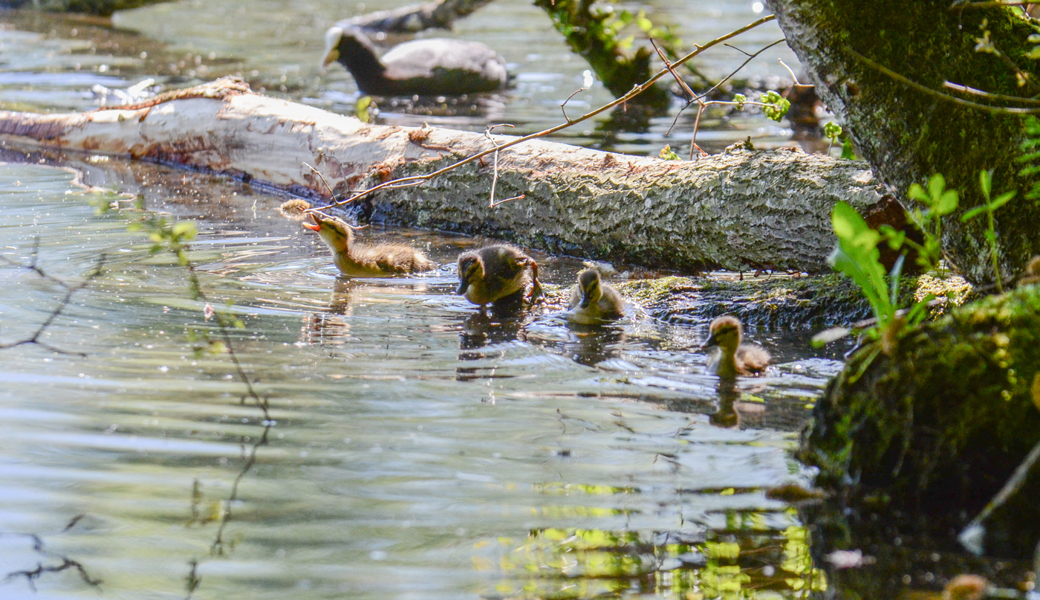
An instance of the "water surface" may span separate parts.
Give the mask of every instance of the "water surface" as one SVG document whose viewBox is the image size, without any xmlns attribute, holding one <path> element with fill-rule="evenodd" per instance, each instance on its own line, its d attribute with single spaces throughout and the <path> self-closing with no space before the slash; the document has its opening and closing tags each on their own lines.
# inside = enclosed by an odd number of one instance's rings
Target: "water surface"
<svg viewBox="0 0 1040 600">
<path fill-rule="evenodd" d="M 727 390 L 704 372 L 703 326 L 672 326 L 638 314 L 611 328 L 573 329 L 550 313 L 517 320 L 487 318 L 454 294 L 453 257 L 475 241 L 423 232 L 369 231 L 367 238 L 401 240 L 427 249 L 445 267 L 426 276 L 385 280 L 342 280 L 316 237 L 276 214 L 281 200 L 243 186 L 145 165 L 96 167 L 86 178 L 143 194 L 148 210 L 169 212 L 171 219 L 199 218 L 201 233 L 190 254 L 214 309 L 239 313 L 246 327 L 230 334 L 236 357 L 270 407 L 267 415 L 249 399 L 228 354 L 195 353 L 217 329 L 187 290 L 186 270 L 165 254 L 150 254 L 150 240 L 125 230 L 131 211 L 98 215 L 90 202 L 131 202 L 80 190 L 69 171 L 10 162 L 0 166 L 0 253 L 12 262 L 37 265 L 56 280 L 75 284 L 101 264 L 101 274 L 80 291 L 39 339 L 62 353 L 34 344 L 0 350 L 0 476 L 5 483 L 0 502 L 0 563 L 6 573 L 74 560 L 101 583 L 100 592 L 71 572 L 42 575 L 35 595 L 18 575 L 2 586 L 3 597 L 185 597 L 190 572 L 199 580 L 195 598 L 394 598 L 659 596 L 678 599 L 691 590 L 756 589 L 791 598 L 811 577 L 803 530 L 791 508 L 764 495 L 771 485 L 808 482 L 808 474 L 789 455 L 797 430 L 837 362 L 806 357 L 803 344 L 752 331 L 782 362 L 766 376 Z M 63 287 L 25 268 L 0 267 L 0 341 L 27 339 L 60 303 Z M 572 282 L 578 261 L 543 258 L 547 282 Z M 15 534 L 38 533 L 48 557 L 32 550 L 33 539 Z"/>
</svg>

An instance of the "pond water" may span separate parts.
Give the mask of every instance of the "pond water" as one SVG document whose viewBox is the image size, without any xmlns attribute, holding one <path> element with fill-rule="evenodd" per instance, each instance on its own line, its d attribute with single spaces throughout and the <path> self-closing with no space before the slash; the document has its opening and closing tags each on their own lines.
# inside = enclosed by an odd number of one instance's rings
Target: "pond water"
<svg viewBox="0 0 1040 600">
<path fill-rule="evenodd" d="M 806 531 L 789 505 L 766 497 L 770 487 L 812 478 L 789 454 L 810 408 L 841 363 L 808 350 L 808 332 L 749 331 L 778 358 L 767 376 L 727 387 L 704 373 L 703 324 L 674 325 L 637 314 L 610 328 L 572 328 L 548 311 L 505 321 L 483 316 L 455 294 L 454 258 L 479 241 L 410 230 L 365 230 L 365 238 L 400 241 L 424 248 L 444 267 L 426 276 L 384 280 L 339 278 L 322 243 L 276 211 L 283 198 L 233 181 L 100 157 L 38 157 L 9 152 L 0 158 L 0 345 L 34 338 L 42 343 L 0 348 L 0 561 L 2 598 L 271 598 L 800 597 L 823 582 L 807 554 Z M 114 22 L 11 11 L 0 15 L 0 107 L 51 112 L 94 107 L 91 85 L 124 88 L 151 76 L 170 88 L 237 72 L 268 92 L 349 113 L 357 92 L 343 69 L 318 70 L 324 28 L 363 9 L 332 2 L 234 1 L 169 3 L 117 15 Z M 570 54 L 537 8 L 500 1 L 459 23 L 452 35 L 485 41 L 505 55 L 517 77 L 516 87 L 472 115 L 440 117 L 381 111 L 382 122 L 416 124 L 424 120 L 475 129 L 506 120 L 525 133 L 558 123 L 560 102 L 579 86 L 584 63 Z M 136 217 L 128 198 L 84 189 L 78 182 L 144 198 L 147 213 L 197 221 L 200 232 L 189 253 L 212 309 L 239 314 L 245 328 L 228 333 L 235 357 L 265 406 L 250 398 L 230 355 L 204 351 L 221 333 L 202 302 L 190 300 L 187 270 L 126 225 Z M 653 8 L 687 40 L 705 41 L 758 18 L 751 5 L 670 2 Z M 672 116 L 621 132 L 604 120 L 561 136 L 569 142 L 656 154 Z M 752 134 L 763 145 L 789 143 L 790 131 L 755 116 L 712 122 L 700 139 L 716 149 Z M 545 281 L 560 286 L 572 283 L 581 261 L 538 255 Z M 731 50 L 700 64 L 716 77 L 735 67 L 743 57 Z M 600 86 L 570 104 L 576 113 L 610 100 Z M 796 65 L 786 49 L 751 67 L 758 76 L 776 72 L 776 57 Z M 772 24 L 745 40 L 752 50 L 780 37 Z M 42 329 L 71 287 L 83 282 L 55 320 Z M 38 565 L 64 569 L 28 578 Z M 100 215 L 95 206 L 113 202 L 121 209 Z"/>
</svg>

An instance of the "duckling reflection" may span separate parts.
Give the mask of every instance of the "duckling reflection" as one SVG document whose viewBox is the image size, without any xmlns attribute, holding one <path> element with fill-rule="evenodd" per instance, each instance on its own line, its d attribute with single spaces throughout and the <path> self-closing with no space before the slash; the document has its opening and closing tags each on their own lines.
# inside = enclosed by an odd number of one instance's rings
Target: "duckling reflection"
<svg viewBox="0 0 1040 600">
<path fill-rule="evenodd" d="M 734 379 L 738 375 L 753 375 L 762 373 L 770 362 L 771 357 L 766 349 L 754 344 L 742 344 L 743 330 L 740 320 L 731 316 L 723 316 L 715 319 L 709 326 L 710 338 L 703 344 L 702 349 L 717 345 L 719 349 L 709 360 L 707 370 L 723 379 Z"/>
<path fill-rule="evenodd" d="M 484 309 L 490 303 L 498 312 L 514 312 L 533 302 L 543 293 L 538 278 L 538 265 L 532 258 L 517 248 L 501 244 L 494 245 L 463 253 L 458 259 L 458 272 L 460 281 L 456 293 Z"/>
<path fill-rule="evenodd" d="M 306 318 L 301 333 L 300 342 L 308 345 L 341 345 L 350 339 L 350 327 L 349 318 L 353 312 L 352 304 L 355 292 L 355 283 L 348 279 L 338 278 L 335 282 L 328 308 L 325 312 L 317 312 L 309 314 Z"/>
<path fill-rule="evenodd" d="M 740 396 L 733 379 L 722 379 L 716 389 L 719 396 L 717 411 L 709 416 L 709 422 L 712 424 L 722 428 L 741 428 L 741 416 L 736 407 L 737 401 Z"/>
<path fill-rule="evenodd" d="M 577 338 L 562 343 L 562 353 L 581 365 L 593 367 L 605 361 L 620 355 L 626 341 L 627 336 L 624 329 L 618 326 L 599 326 L 572 322 L 567 325 Z"/>
<path fill-rule="evenodd" d="M 578 275 L 577 284 L 572 292 L 569 304 L 569 310 L 565 313 L 568 319 L 578 324 L 595 324 L 618 319 L 623 316 L 625 304 L 617 290 L 609 285 L 602 283 L 598 270 L 590 268 L 583 271 Z"/>
<path fill-rule="evenodd" d="M 315 224 L 303 222 L 304 227 L 316 232 L 331 250 L 337 268 L 345 275 L 360 277 L 388 277 L 393 275 L 426 272 L 436 268 L 436 264 L 431 261 L 421 252 L 408 246 L 396 244 L 383 244 L 368 246 L 356 243 L 352 229 L 348 224 L 339 218 L 324 216 L 317 213 L 309 213 Z"/>
<path fill-rule="evenodd" d="M 489 346 L 499 345 L 526 339 L 524 331 L 525 320 L 520 318 L 496 315 L 490 316 L 481 312 L 469 316 L 464 322 L 460 337 L 460 350 L 458 358 L 460 362 L 475 361 L 486 358 L 489 354 L 484 349 Z M 489 372 L 486 368 L 466 367 L 459 366 L 456 370 L 456 381 L 469 381 L 477 379 L 484 379 L 495 376 L 493 367 Z"/>
</svg>

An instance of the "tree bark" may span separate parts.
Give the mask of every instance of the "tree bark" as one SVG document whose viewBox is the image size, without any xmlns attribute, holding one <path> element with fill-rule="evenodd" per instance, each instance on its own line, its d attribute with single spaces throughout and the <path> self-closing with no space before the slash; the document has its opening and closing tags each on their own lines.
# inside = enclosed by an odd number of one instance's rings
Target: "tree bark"
<svg viewBox="0 0 1040 600">
<path fill-rule="evenodd" d="M 863 214 L 884 214 L 892 205 L 881 193 L 865 164 L 784 150 L 772 152 L 735 151 L 692 162 L 620 155 L 535 139 L 499 152 L 496 172 L 492 156 L 446 173 L 421 186 L 384 189 L 358 203 L 369 216 L 409 225 L 506 238 L 542 250 L 648 266 L 692 270 L 722 267 L 737 270 L 765 267 L 816 272 L 830 270 L 825 261 L 834 244 L 829 215 L 837 200 L 848 202 Z M 306 163 L 320 170 L 340 195 L 397 177 L 426 174 L 493 146 L 484 135 L 469 132 L 379 126 L 294 103 L 253 94 L 242 82 L 227 79 L 165 95 L 145 104 L 78 114 L 44 115 L 0 111 L 0 139 L 5 146 L 37 146 L 143 159 L 236 176 L 297 194 L 328 199 L 328 192 Z M 496 201 L 524 193 L 524 198 L 489 207 L 489 193 L 494 182 Z M 514 138 L 494 135 L 498 145 Z"/>
<path fill-rule="evenodd" d="M 411 5 L 397 9 L 360 15 L 337 23 L 340 27 L 356 27 L 390 33 L 413 33 L 431 28 L 450 29 L 455 20 L 468 15 L 491 2 L 493 0 L 438 0 L 417 5 Z"/>
<path fill-rule="evenodd" d="M 948 101 L 955 93 L 943 87 L 946 81 L 1016 98 L 1028 98 L 1040 92 L 1040 67 L 1026 55 L 1032 48 L 1026 37 L 1039 31 L 1036 24 L 1005 7 L 967 8 L 971 4 L 952 0 L 848 0 L 767 0 L 790 44 L 809 73 L 820 97 L 852 134 L 857 146 L 879 177 L 899 199 L 904 199 L 911 183 L 924 183 L 933 173 L 943 173 L 950 186 L 962 190 L 961 213 L 983 202 L 978 183 L 978 171 L 994 169 L 994 194 L 1018 188 L 1020 196 L 996 212 L 996 228 L 1003 282 L 1018 276 L 1028 259 L 1040 251 L 1040 203 L 1023 196 L 1039 179 L 1019 175 L 1018 148 L 1024 138 L 1023 115 L 980 110 Z M 985 236 L 985 217 L 964 224 L 952 217 L 944 226 L 944 247 L 949 258 L 968 279 L 979 284 L 995 280 Z M 961 94 L 957 97 L 993 107 L 1029 104 Z M 929 93 L 883 72 L 882 66 L 933 92 Z M 989 38 L 997 53 L 978 52 L 976 48 Z"/>
</svg>

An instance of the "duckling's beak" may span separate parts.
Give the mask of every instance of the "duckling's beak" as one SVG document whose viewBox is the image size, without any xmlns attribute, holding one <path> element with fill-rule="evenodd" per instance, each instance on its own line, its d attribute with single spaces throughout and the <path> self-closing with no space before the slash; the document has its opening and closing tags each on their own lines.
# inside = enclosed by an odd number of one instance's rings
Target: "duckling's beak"
<svg viewBox="0 0 1040 600">
<path fill-rule="evenodd" d="M 718 345 L 718 341 L 713 332 L 706 341 L 702 345 L 700 348 L 702 350 Z"/>
<path fill-rule="evenodd" d="M 321 232 L 321 219 L 316 214 L 312 213 L 311 216 L 315 223 L 311 223 L 304 221 L 302 223 L 303 226 L 313 231 L 317 232 Z"/>
<path fill-rule="evenodd" d="M 458 287 L 456 290 L 456 295 L 464 295 L 468 288 L 469 284 L 468 280 L 464 277 L 460 277 L 460 282 Z"/>
<path fill-rule="evenodd" d="M 331 27 L 326 34 L 326 53 L 322 63 L 322 67 L 326 67 L 337 60 L 341 56 L 338 47 L 343 31 L 340 27 Z"/>
<path fill-rule="evenodd" d="M 581 309 L 587 309 L 591 302 L 591 296 L 587 290 L 583 290 L 581 300 L 579 305 Z"/>
</svg>

